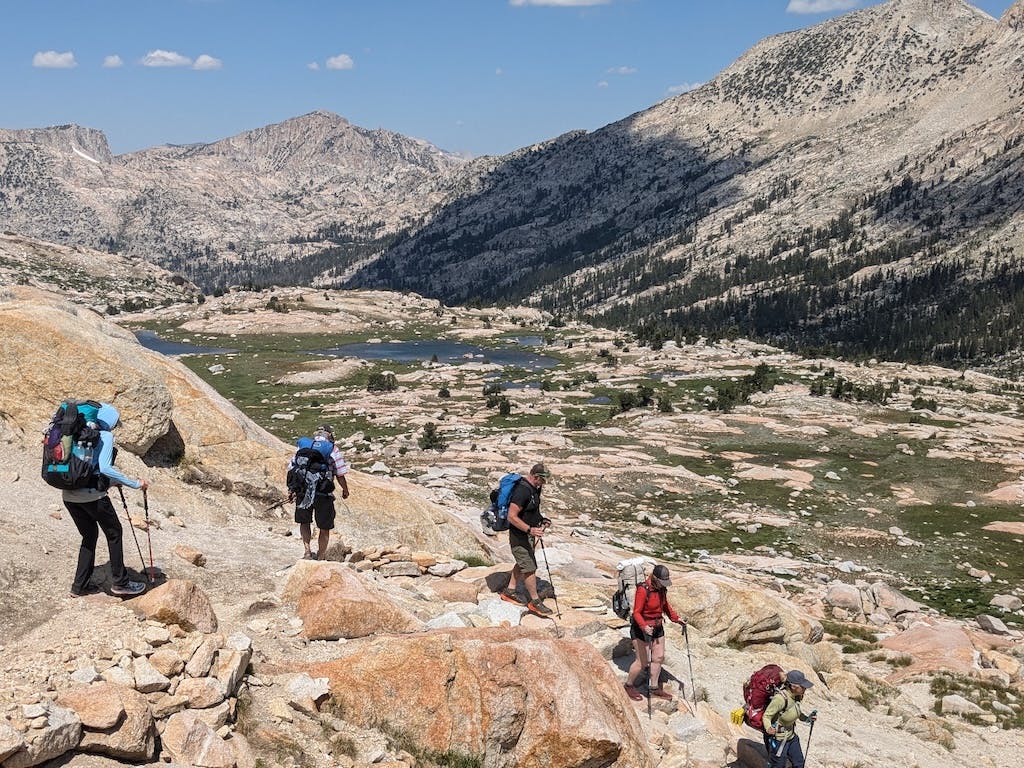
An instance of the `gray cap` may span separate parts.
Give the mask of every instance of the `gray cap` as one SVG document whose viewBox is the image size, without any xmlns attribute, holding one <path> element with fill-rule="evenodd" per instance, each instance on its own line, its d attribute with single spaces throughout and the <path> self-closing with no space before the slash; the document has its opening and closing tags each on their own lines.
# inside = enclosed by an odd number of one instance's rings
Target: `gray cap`
<svg viewBox="0 0 1024 768">
<path fill-rule="evenodd" d="M 659 564 L 654 567 L 652 574 L 657 581 L 664 586 L 671 586 L 671 582 L 670 573 L 667 567 L 663 564 Z"/>
<path fill-rule="evenodd" d="M 813 687 L 813 683 L 806 678 L 800 670 L 792 670 L 786 674 L 786 682 L 790 685 L 795 685 L 800 686 L 806 689 Z"/>
</svg>

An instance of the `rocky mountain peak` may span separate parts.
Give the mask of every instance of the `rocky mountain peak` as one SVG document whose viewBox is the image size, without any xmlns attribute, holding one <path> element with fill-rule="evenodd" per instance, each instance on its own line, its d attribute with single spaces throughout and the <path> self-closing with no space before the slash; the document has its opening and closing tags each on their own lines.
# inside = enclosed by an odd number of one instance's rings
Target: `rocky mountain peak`
<svg viewBox="0 0 1024 768">
<path fill-rule="evenodd" d="M 1004 14 L 999 23 L 1016 31 L 1024 29 L 1024 0 L 1017 0 Z"/>
<path fill-rule="evenodd" d="M 85 160 L 100 163 L 109 163 L 113 158 L 105 135 L 102 131 L 73 124 L 29 129 L 0 129 L 0 142 L 11 142 L 43 145 L 62 153 L 75 155 Z"/>
</svg>

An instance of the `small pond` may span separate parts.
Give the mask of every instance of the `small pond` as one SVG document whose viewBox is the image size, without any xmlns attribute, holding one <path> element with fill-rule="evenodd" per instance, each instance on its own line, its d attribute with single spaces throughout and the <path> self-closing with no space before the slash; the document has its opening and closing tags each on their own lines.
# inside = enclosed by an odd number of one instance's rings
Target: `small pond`
<svg viewBox="0 0 1024 768">
<path fill-rule="evenodd" d="M 170 341 L 161 338 L 155 332 L 142 330 L 135 332 L 135 336 L 143 347 L 167 356 L 214 354 L 229 354 L 237 352 L 236 349 L 212 347 L 207 347 L 190 343 Z"/>
</svg>

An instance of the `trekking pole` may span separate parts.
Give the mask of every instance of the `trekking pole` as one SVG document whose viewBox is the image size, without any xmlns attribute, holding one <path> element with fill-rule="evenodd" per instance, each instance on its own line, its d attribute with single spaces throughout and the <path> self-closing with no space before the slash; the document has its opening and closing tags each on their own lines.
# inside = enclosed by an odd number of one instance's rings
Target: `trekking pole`
<svg viewBox="0 0 1024 768">
<path fill-rule="evenodd" d="M 817 711 L 813 710 L 810 717 L 810 725 L 806 747 L 804 751 L 805 761 L 809 752 L 813 730 L 816 720 Z"/>
<path fill-rule="evenodd" d="M 155 583 L 155 569 L 153 563 L 153 555 L 151 539 L 149 514 L 148 509 L 148 494 L 144 488 L 143 493 L 144 510 L 146 525 L 146 530 L 149 554 L 149 569 L 148 573 L 150 584 Z"/>
<path fill-rule="evenodd" d="M 552 590 L 552 594 L 556 608 L 556 614 L 559 619 L 561 618 L 560 611 L 558 604 L 557 595 L 553 582 L 553 579 L 546 555 L 546 551 L 544 544 L 543 537 L 539 539 L 545 563 L 545 567 L 547 571 Z"/>
<path fill-rule="evenodd" d="M 135 541 L 140 558 L 143 572 L 147 571 L 146 570 L 145 560 L 142 554 L 141 550 L 130 514 L 124 493 L 122 488 L 119 484 L 117 487 L 127 519 Z"/>
<path fill-rule="evenodd" d="M 281 500 L 272 505 L 266 509 L 262 510 L 261 514 L 263 515 L 267 514 L 277 508 L 283 506 L 286 502 L 286 500 Z"/>
<path fill-rule="evenodd" d="M 656 684 L 651 680 L 651 668 L 652 664 L 653 646 L 651 635 L 648 634 L 647 644 L 647 663 L 646 667 L 647 675 L 647 709 L 650 721 L 652 718 L 652 686 Z"/>
<path fill-rule="evenodd" d="M 690 650 L 690 646 L 688 638 L 688 625 L 684 623 L 682 628 L 685 644 L 689 668 L 689 672 L 691 687 L 691 694 L 695 710 L 697 705 L 695 684 L 692 665 L 692 660 Z"/>
</svg>

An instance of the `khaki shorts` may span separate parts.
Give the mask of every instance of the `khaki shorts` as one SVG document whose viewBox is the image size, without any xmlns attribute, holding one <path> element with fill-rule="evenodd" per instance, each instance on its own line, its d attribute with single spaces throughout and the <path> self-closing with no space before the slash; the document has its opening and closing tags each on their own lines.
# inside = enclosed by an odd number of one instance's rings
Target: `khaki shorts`
<svg viewBox="0 0 1024 768">
<path fill-rule="evenodd" d="M 534 548 L 520 544 L 511 546 L 511 552 L 515 561 L 521 572 L 528 575 L 537 571 L 538 568 Z"/>
</svg>

